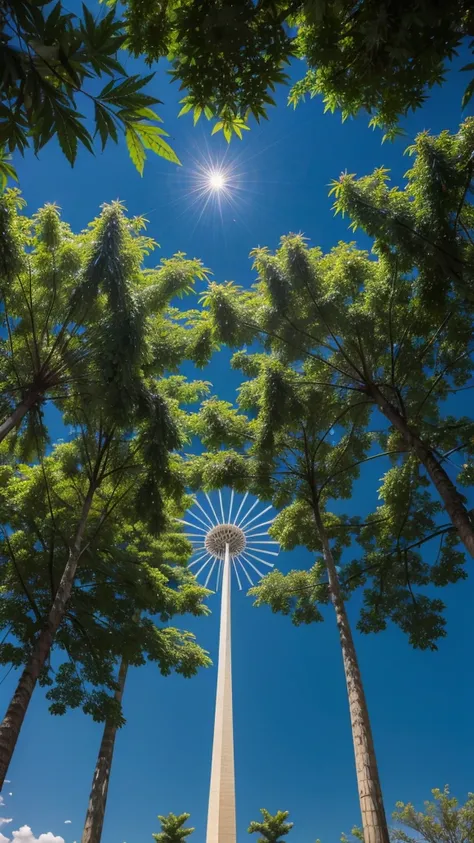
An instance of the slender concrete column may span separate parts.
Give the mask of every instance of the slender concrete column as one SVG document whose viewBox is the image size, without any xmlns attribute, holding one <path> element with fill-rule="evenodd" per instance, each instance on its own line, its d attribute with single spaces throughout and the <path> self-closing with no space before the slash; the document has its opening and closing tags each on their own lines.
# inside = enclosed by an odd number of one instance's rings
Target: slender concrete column
<svg viewBox="0 0 474 843">
<path fill-rule="evenodd" d="M 234 762 L 231 650 L 231 563 L 229 545 L 226 544 L 223 565 L 218 672 L 214 732 L 206 843 L 236 843 L 235 785 Z"/>
</svg>

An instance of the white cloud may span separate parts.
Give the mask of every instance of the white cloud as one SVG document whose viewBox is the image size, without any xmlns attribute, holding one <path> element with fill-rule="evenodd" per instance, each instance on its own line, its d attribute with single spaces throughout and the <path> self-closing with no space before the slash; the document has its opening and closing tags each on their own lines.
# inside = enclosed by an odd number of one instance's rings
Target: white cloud
<svg viewBox="0 0 474 843">
<path fill-rule="evenodd" d="M 38 838 L 35 837 L 30 827 L 24 824 L 19 830 L 13 831 L 11 841 L 0 833 L 0 843 L 65 843 L 63 836 L 56 836 L 52 834 L 52 832 L 41 833 Z"/>
<path fill-rule="evenodd" d="M 7 824 L 12 822 L 12 818 L 8 818 L 0 817 L 0 828 L 3 824 Z"/>
</svg>

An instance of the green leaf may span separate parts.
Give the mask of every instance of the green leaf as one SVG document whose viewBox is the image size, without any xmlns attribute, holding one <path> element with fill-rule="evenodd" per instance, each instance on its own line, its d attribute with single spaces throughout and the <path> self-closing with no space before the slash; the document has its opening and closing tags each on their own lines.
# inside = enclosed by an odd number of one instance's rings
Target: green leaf
<svg viewBox="0 0 474 843">
<path fill-rule="evenodd" d="M 158 127 L 137 123 L 133 126 L 142 141 L 144 147 L 151 150 L 161 157 L 173 163 L 180 165 L 181 163 L 176 154 L 167 142 L 162 139 L 163 130 Z"/>
<path fill-rule="evenodd" d="M 218 121 L 214 126 L 211 132 L 211 135 L 213 135 L 222 130 L 223 130 L 224 124 L 222 121 Z"/>
<path fill-rule="evenodd" d="M 140 174 L 143 175 L 144 164 L 146 159 L 143 143 L 142 142 L 134 127 L 129 124 L 126 129 L 125 136 L 128 150 L 132 161 Z"/>
<path fill-rule="evenodd" d="M 199 105 L 194 107 L 193 120 L 194 125 L 196 125 L 201 115 L 203 110 L 201 106 L 200 107 Z"/>
<path fill-rule="evenodd" d="M 145 107 L 137 110 L 136 115 L 141 117 L 144 119 L 160 122 L 163 122 L 161 118 L 151 108 Z"/>
<path fill-rule="evenodd" d="M 192 102 L 190 101 L 186 98 L 185 98 L 180 101 L 180 103 L 184 103 L 178 115 L 178 117 L 180 117 L 192 110 L 193 106 Z"/>
<path fill-rule="evenodd" d="M 77 153 L 78 138 L 72 121 L 68 117 L 67 112 L 61 108 L 57 108 L 53 110 L 57 129 L 59 145 L 68 160 L 73 167 Z"/>
<path fill-rule="evenodd" d="M 95 106 L 95 115 L 96 129 L 95 134 L 99 133 L 102 144 L 102 150 L 103 150 L 109 137 L 109 135 L 116 144 L 118 141 L 118 135 L 114 120 L 107 108 L 106 108 L 96 101 Z"/>
</svg>

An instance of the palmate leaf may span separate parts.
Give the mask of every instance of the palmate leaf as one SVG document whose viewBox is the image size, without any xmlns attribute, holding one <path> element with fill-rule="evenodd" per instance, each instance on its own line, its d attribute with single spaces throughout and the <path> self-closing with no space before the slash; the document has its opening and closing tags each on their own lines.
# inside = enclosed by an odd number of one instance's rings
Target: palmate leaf
<svg viewBox="0 0 474 843">
<path fill-rule="evenodd" d="M 138 171 L 142 176 L 146 157 L 145 149 L 149 149 L 170 162 L 180 165 L 181 163 L 176 154 L 162 136 L 166 134 L 163 129 L 136 121 L 126 121 L 126 141 L 130 156 Z"/>
<path fill-rule="evenodd" d="M 77 136 L 70 123 L 61 112 L 55 109 L 55 120 L 57 127 L 58 139 L 61 149 L 72 166 L 74 164 L 77 153 L 77 147 L 78 143 Z"/>
<path fill-rule="evenodd" d="M 151 150 L 160 156 L 175 164 L 180 165 L 181 163 L 176 154 L 162 136 L 167 134 L 159 127 L 137 122 L 134 127 L 140 138 L 144 147 Z"/>
<path fill-rule="evenodd" d="M 242 131 L 248 131 L 250 127 L 246 123 L 245 119 L 235 116 L 230 116 L 222 117 L 222 116 L 214 125 L 211 134 L 213 135 L 220 131 L 222 131 L 227 142 L 230 143 L 230 142 L 234 133 L 241 140 L 243 136 Z"/>
</svg>

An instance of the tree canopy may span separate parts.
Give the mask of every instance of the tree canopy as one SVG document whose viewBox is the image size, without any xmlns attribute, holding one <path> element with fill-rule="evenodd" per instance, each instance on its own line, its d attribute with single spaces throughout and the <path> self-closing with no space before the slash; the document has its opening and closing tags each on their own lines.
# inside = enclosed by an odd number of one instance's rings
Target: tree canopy
<svg viewBox="0 0 474 843">
<path fill-rule="evenodd" d="M 184 826 L 190 817 L 190 813 L 184 813 L 180 815 L 175 815 L 171 813 L 166 816 L 158 816 L 161 827 L 161 832 L 152 835 L 156 843 L 183 843 L 189 835 L 191 835 L 196 829 Z"/>
<path fill-rule="evenodd" d="M 398 824 L 416 833 L 416 838 L 402 828 L 393 828 L 392 833 L 392 839 L 401 843 L 417 843 L 421 840 L 427 843 L 443 843 L 448 840 L 454 843 L 472 843 L 474 839 L 474 794 L 469 793 L 466 802 L 460 806 L 457 798 L 450 795 L 450 790 L 447 784 L 443 790 L 436 788 L 432 790 L 434 800 L 424 802 L 425 811 L 417 811 L 412 803 L 398 802 L 396 806 L 397 810 L 392 814 L 393 820 Z"/>
<path fill-rule="evenodd" d="M 22 213 L 25 204 L 17 190 L 8 190 L 0 199 L 3 236 L 0 245 L 0 296 L 2 304 L 0 442 L 11 432 L 19 431 L 23 456 L 31 455 L 43 440 L 42 413 L 45 401 L 54 401 L 60 410 L 73 395 L 97 404 L 109 420 L 132 425 L 158 412 L 152 380 L 167 371 L 175 371 L 184 356 L 203 366 L 212 351 L 196 312 L 187 314 L 169 306 L 171 300 L 190 293 L 196 280 L 206 277 L 206 271 L 199 260 L 188 260 L 183 253 L 163 260 L 155 269 L 144 268 L 144 261 L 158 245 L 143 233 L 145 222 L 142 218 L 128 219 L 121 202 L 107 204 L 84 232 L 73 234 L 55 205 L 47 205 L 30 219 Z"/>
<path fill-rule="evenodd" d="M 288 102 L 294 106 L 307 96 L 322 95 L 325 110 L 340 110 L 344 119 L 364 109 L 370 116 L 370 125 L 383 127 L 386 137 L 397 135 L 399 118 L 422 105 L 432 87 L 444 81 L 446 70 L 464 39 L 474 37 L 473 5 L 465 0 L 449 3 L 432 0 L 418 4 L 348 0 L 335 4 L 320 0 L 259 0 L 174 0 L 160 5 L 152 0 L 128 0 L 122 5 L 110 0 L 111 10 L 96 18 L 83 3 L 81 16 L 74 14 L 59 0 L 52 9 L 44 0 L 33 4 L 22 0 L 9 0 L 4 6 L 1 22 L 2 96 L 0 107 L 0 179 L 16 176 L 4 152 L 23 151 L 31 145 L 37 153 L 56 135 L 68 161 L 73 165 L 80 145 L 93 152 L 95 135 L 103 148 L 124 133 L 131 159 L 141 174 L 148 149 L 176 164 L 180 161 L 168 143 L 155 108 L 161 101 L 146 91 L 153 76 L 129 75 L 120 60 L 120 50 L 142 58 L 150 65 L 164 57 L 172 63 L 172 74 L 184 92 L 180 114 L 193 113 L 195 123 L 202 115 L 214 121 L 212 132 L 223 131 L 227 140 L 249 128 L 249 118 L 265 119 L 277 86 L 290 81 L 284 67 L 294 59 L 304 59 L 306 72 L 290 91 Z M 462 103 L 466 106 L 474 90 L 474 79 L 469 80 Z M 468 63 L 462 70 L 473 72 L 474 64 Z"/>
<path fill-rule="evenodd" d="M 282 843 L 282 838 L 287 836 L 293 827 L 293 822 L 287 823 L 289 811 L 277 811 L 275 815 L 271 815 L 266 809 L 261 809 L 262 817 L 262 821 L 252 821 L 249 826 L 248 831 L 249 834 L 257 833 L 262 836 L 257 839 L 257 843 Z"/>
<path fill-rule="evenodd" d="M 207 594 L 183 566 L 189 555 L 188 541 L 177 536 L 172 513 L 183 511 L 169 498 L 166 502 L 168 530 L 154 537 L 145 523 L 133 521 L 128 488 L 139 476 L 139 460 L 134 467 L 132 454 L 122 446 L 123 476 L 117 455 L 109 454 L 110 477 L 104 477 L 100 485 L 100 497 L 89 516 L 84 550 L 68 603 L 54 640 L 52 653 L 42 671 L 40 682 L 49 688 L 47 693 L 52 714 L 62 714 L 70 707 L 81 707 L 96 720 L 115 719 L 120 725 L 123 721 L 121 709 L 114 704 L 116 661 L 124 656 L 131 665 L 142 665 L 146 659 L 156 662 L 165 676 L 173 669 L 187 677 L 208 663 L 207 656 L 189 634 L 168 625 L 174 615 L 206 612 L 202 601 Z M 32 643 L 47 616 L 63 573 L 65 556 L 78 512 L 78 503 L 84 496 L 81 459 L 85 454 L 85 440 L 55 446 L 53 453 L 36 466 L 20 465 L 17 471 L 3 472 L 2 505 L 2 527 L 1 553 L 2 561 L 0 623 L 3 639 L 0 649 L 0 663 L 19 667 L 28 662 Z M 158 616 L 165 626 L 159 627 L 154 619 Z"/>
<path fill-rule="evenodd" d="M 422 105 L 432 87 L 443 82 L 447 67 L 463 40 L 474 35 L 473 6 L 464 0 L 448 4 L 433 0 L 414 5 L 407 2 L 375 2 L 371 0 L 339 2 L 288 0 L 178 0 L 161 5 L 145 0 L 127 0 L 124 8 L 129 50 L 151 62 L 165 55 L 171 61 L 173 75 L 185 92 L 181 114 L 192 110 L 196 122 L 203 112 L 208 118 L 216 118 L 213 131 L 223 130 L 229 140 L 233 132 L 240 136 L 250 115 L 259 121 L 274 103 L 275 86 L 290 81 L 284 67 L 294 58 L 305 61 L 306 73 L 290 90 L 289 103 L 295 106 L 306 96 L 322 95 L 326 111 L 340 110 L 344 119 L 364 109 L 371 116 L 370 125 L 383 127 L 388 138 L 395 136 L 400 117 Z M 474 81 L 467 86 L 463 104 L 468 102 L 474 89 Z M 464 69 L 472 72 L 473 64 Z"/>
</svg>

